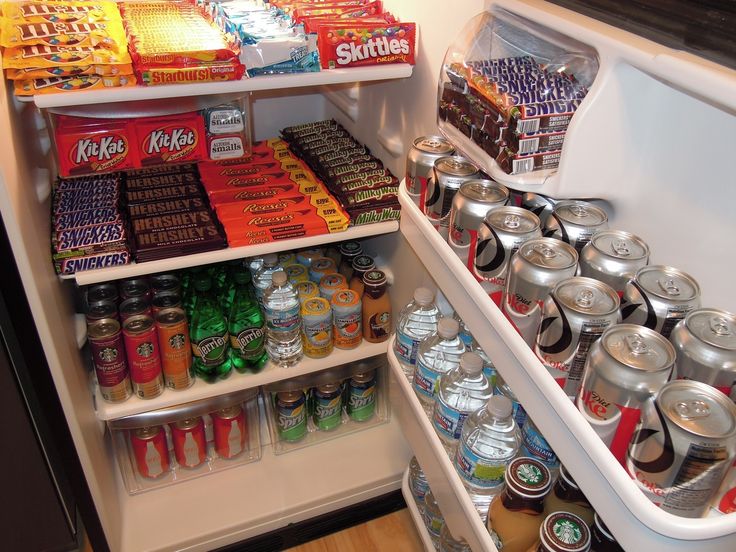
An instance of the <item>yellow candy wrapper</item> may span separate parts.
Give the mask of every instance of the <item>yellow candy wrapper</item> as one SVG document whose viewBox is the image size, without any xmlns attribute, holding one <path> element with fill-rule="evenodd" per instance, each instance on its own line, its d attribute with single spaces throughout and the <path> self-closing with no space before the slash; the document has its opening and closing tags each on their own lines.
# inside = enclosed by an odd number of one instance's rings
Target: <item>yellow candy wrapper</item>
<svg viewBox="0 0 736 552">
<path fill-rule="evenodd" d="M 3 2 L 0 6 L 4 18 L 15 23 L 94 23 L 102 21 L 120 20 L 120 13 L 115 3 L 110 1 L 82 2 L 58 1 L 60 2 Z"/>
<path fill-rule="evenodd" d="M 68 47 L 36 45 L 4 49 L 3 55 L 3 66 L 7 69 L 50 68 L 65 66 L 106 65 L 132 64 L 132 61 L 127 51 L 118 52 L 90 47 Z"/>
<path fill-rule="evenodd" d="M 79 65 L 61 66 L 44 68 L 6 69 L 6 77 L 11 80 L 21 80 L 76 76 L 96 75 L 103 76 L 128 75 L 134 75 L 133 64 L 111 64 L 107 65 Z"/>
<path fill-rule="evenodd" d="M 89 76 L 58 77 L 43 79 L 19 80 L 14 81 L 14 92 L 16 96 L 30 96 L 35 95 L 68 92 L 72 92 L 82 90 L 92 90 L 113 87 L 135 86 L 137 82 L 135 77 L 130 75 L 106 76 L 100 76 L 93 75 Z"/>
<path fill-rule="evenodd" d="M 0 45 L 4 47 L 13 47 L 35 45 L 74 47 L 100 47 L 119 52 L 125 51 L 127 47 L 127 42 L 121 20 L 97 23 L 17 23 L 3 18 L 0 30 Z"/>
</svg>

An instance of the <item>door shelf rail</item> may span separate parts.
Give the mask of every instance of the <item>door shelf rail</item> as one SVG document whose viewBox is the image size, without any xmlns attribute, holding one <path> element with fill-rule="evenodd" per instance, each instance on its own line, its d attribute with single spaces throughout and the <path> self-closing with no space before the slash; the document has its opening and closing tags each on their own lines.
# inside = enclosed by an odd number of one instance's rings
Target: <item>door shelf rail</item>
<svg viewBox="0 0 736 552">
<path fill-rule="evenodd" d="M 401 490 L 409 512 L 414 523 L 416 530 L 419 535 L 426 552 L 434 552 L 434 546 L 428 531 L 424 523 L 423 517 L 419 507 L 415 501 L 409 483 L 409 468 L 407 467 L 402 479 L 402 485 Z"/>
</svg>

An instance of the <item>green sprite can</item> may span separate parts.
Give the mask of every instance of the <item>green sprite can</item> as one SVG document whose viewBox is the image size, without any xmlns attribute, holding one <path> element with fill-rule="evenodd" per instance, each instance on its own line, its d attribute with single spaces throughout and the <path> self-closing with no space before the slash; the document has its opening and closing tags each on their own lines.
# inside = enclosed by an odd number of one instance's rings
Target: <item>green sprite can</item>
<svg viewBox="0 0 736 552">
<path fill-rule="evenodd" d="M 340 426 L 342 419 L 342 397 L 341 388 L 339 383 L 329 383 L 323 385 L 317 386 L 313 391 L 314 413 L 312 418 L 315 425 L 320 431 L 330 431 Z"/>
<path fill-rule="evenodd" d="M 375 370 L 368 372 L 360 373 L 353 375 L 348 384 L 348 397 L 347 412 L 351 419 L 359 422 L 366 421 L 372 418 L 375 412 L 376 400 L 376 387 Z"/>
<path fill-rule="evenodd" d="M 294 390 L 292 391 L 284 391 L 277 393 L 276 402 L 276 411 L 278 432 L 281 439 L 285 441 L 292 442 L 298 441 L 306 435 L 307 429 L 307 418 L 306 397 L 303 390 Z"/>
</svg>

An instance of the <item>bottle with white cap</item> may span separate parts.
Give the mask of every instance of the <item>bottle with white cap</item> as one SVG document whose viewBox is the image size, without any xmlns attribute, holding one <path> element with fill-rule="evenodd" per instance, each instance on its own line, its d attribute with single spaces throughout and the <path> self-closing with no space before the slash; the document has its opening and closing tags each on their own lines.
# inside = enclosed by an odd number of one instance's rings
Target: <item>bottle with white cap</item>
<svg viewBox="0 0 736 552">
<path fill-rule="evenodd" d="M 434 397 L 436 393 L 437 379 L 443 374 L 458 366 L 460 361 L 460 357 L 466 350 L 465 345 L 459 336 L 459 322 L 453 318 L 443 317 L 439 320 L 437 331 L 420 341 L 413 381 L 413 388 L 427 414 L 431 415 L 434 405 Z"/>
<path fill-rule="evenodd" d="M 301 327 L 300 304 L 297 293 L 293 286 L 288 280 L 285 272 L 280 269 L 273 273 L 271 285 L 266 289 L 263 298 L 263 304 L 266 323 L 266 351 L 273 362 L 281 366 L 291 366 L 300 361 L 303 355 L 301 335 Z"/>
<path fill-rule="evenodd" d="M 417 357 L 419 343 L 427 336 L 436 331 L 440 314 L 434 300 L 435 295 L 433 291 L 425 287 L 419 287 L 414 291 L 413 300 L 404 307 L 399 315 L 396 327 L 396 337 L 394 345 L 394 350 L 408 379 L 412 381 Z"/>
<path fill-rule="evenodd" d="M 493 390 L 488 379 L 483 372 L 483 361 L 476 353 L 466 352 L 461 355 L 460 365 L 439 377 L 432 420 L 434 428 L 450 458 L 454 456 L 454 450 L 461 436 L 464 422 L 470 414 L 483 406 L 492 395 Z"/>
<path fill-rule="evenodd" d="M 265 255 L 262 259 L 262 263 L 253 276 L 252 281 L 254 287 L 256 299 L 261 306 L 263 305 L 263 298 L 266 291 L 271 285 L 273 273 L 282 269 L 278 264 L 278 258 L 277 254 L 273 253 Z"/>
</svg>

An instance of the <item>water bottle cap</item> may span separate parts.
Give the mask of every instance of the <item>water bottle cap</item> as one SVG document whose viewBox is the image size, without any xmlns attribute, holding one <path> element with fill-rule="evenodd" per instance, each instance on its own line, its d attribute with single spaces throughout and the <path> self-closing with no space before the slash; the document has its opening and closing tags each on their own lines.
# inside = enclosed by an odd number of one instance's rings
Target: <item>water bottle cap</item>
<svg viewBox="0 0 736 552">
<path fill-rule="evenodd" d="M 475 353 L 471 352 L 466 352 L 461 355 L 460 360 L 460 366 L 463 371 L 464 372 L 469 375 L 476 375 L 481 373 L 483 366 L 483 362 L 480 356 Z"/>
<path fill-rule="evenodd" d="M 513 406 L 509 398 L 502 395 L 494 395 L 488 399 L 487 409 L 494 417 L 501 418 L 507 418 L 511 416 L 513 411 Z"/>
<path fill-rule="evenodd" d="M 263 258 L 263 265 L 266 266 L 276 266 L 278 263 L 278 258 L 277 254 L 273 253 L 272 253 L 265 255 Z"/>
<path fill-rule="evenodd" d="M 415 290 L 413 297 L 415 302 L 423 306 L 428 305 L 432 303 L 435 295 L 433 291 L 425 287 L 420 287 Z"/>
<path fill-rule="evenodd" d="M 285 272 L 280 270 L 273 273 L 272 277 L 272 281 L 274 285 L 279 286 L 283 286 L 287 281 L 287 276 Z"/>
<path fill-rule="evenodd" d="M 459 331 L 459 325 L 458 321 L 452 318 L 442 317 L 438 323 L 438 335 L 444 339 L 453 339 L 458 335 Z"/>
</svg>

